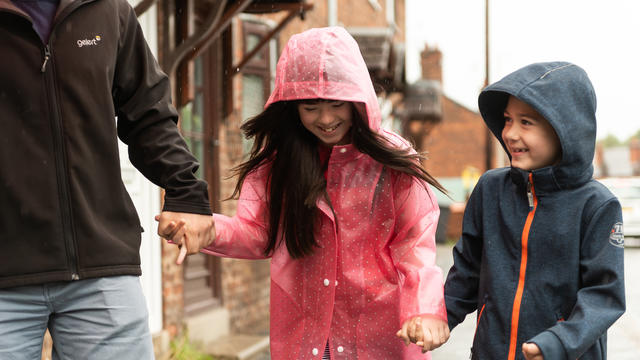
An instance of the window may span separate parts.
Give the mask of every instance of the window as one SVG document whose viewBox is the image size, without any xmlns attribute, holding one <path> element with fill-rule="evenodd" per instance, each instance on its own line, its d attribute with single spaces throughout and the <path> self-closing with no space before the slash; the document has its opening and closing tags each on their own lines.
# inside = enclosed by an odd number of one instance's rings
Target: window
<svg viewBox="0 0 640 360">
<path fill-rule="evenodd" d="M 271 60 L 272 49 L 276 41 L 272 40 L 267 44 L 265 44 L 259 52 L 251 59 L 247 63 L 242 71 L 242 119 L 245 121 L 261 112 L 266 102 L 271 91 L 272 85 L 271 72 L 272 74 L 272 64 L 275 68 L 275 63 Z M 247 54 L 257 46 L 267 34 L 270 29 L 267 24 L 258 22 L 251 20 L 243 20 L 242 27 L 244 42 L 243 54 Z M 252 143 L 243 137 L 243 153 L 246 154 L 251 150 Z"/>
</svg>

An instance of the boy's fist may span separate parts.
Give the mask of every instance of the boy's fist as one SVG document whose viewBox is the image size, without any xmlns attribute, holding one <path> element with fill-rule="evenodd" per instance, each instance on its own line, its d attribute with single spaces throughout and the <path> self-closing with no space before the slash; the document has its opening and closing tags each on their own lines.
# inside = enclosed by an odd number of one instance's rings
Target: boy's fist
<svg viewBox="0 0 640 360">
<path fill-rule="evenodd" d="M 522 347 L 522 350 L 526 360 L 544 360 L 544 358 L 541 351 L 537 345 L 533 343 L 524 343 Z"/>
</svg>

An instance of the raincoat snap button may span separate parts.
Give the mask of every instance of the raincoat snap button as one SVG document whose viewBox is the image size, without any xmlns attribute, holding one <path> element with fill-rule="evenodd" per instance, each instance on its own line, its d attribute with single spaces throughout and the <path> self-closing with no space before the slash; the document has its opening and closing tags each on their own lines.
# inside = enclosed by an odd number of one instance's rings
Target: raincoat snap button
<svg viewBox="0 0 640 360">
<path fill-rule="evenodd" d="M 340 149 L 341 154 L 342 153 L 344 153 L 348 150 L 345 148 L 344 148 Z"/>
<path fill-rule="evenodd" d="M 335 286 L 338 286 L 338 282 L 337 279 L 335 282 Z"/>
<path fill-rule="evenodd" d="M 324 285 L 325 286 L 329 286 L 330 282 L 328 279 L 324 279 L 323 283 Z"/>
<path fill-rule="evenodd" d="M 315 356 L 316 355 L 318 355 L 318 350 L 317 348 L 313 348 L 312 350 L 312 354 Z"/>
<path fill-rule="evenodd" d="M 345 349 L 341 346 L 338 346 L 337 349 L 338 352 L 342 353 L 344 350 Z"/>
</svg>

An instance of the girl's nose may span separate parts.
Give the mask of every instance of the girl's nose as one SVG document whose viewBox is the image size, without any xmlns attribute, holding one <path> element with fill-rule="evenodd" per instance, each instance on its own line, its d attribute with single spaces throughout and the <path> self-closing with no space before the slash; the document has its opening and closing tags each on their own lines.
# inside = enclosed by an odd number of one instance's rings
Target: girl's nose
<svg viewBox="0 0 640 360">
<path fill-rule="evenodd" d="M 322 109 L 320 115 L 320 119 L 321 123 L 326 124 L 331 124 L 334 120 L 335 117 L 333 113 L 330 109 Z"/>
</svg>

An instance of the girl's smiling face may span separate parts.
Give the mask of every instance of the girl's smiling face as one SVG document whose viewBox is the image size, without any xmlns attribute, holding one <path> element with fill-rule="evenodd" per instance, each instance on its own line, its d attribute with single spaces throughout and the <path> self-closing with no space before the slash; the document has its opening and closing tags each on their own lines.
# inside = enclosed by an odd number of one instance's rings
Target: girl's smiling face
<svg viewBox="0 0 640 360">
<path fill-rule="evenodd" d="M 561 158 L 561 146 L 556 132 L 547 120 L 529 105 L 513 96 L 510 96 L 504 112 L 505 123 L 502 133 L 502 139 L 506 146 L 511 156 L 511 162 L 512 166 L 528 171 L 538 169 L 556 164 Z"/>
<path fill-rule="evenodd" d="M 297 105 L 300 118 L 303 126 L 313 134 L 325 145 L 331 147 L 335 145 L 345 145 L 351 143 L 350 131 L 352 124 L 352 104 L 346 101 L 317 99 L 304 101 Z"/>
</svg>

